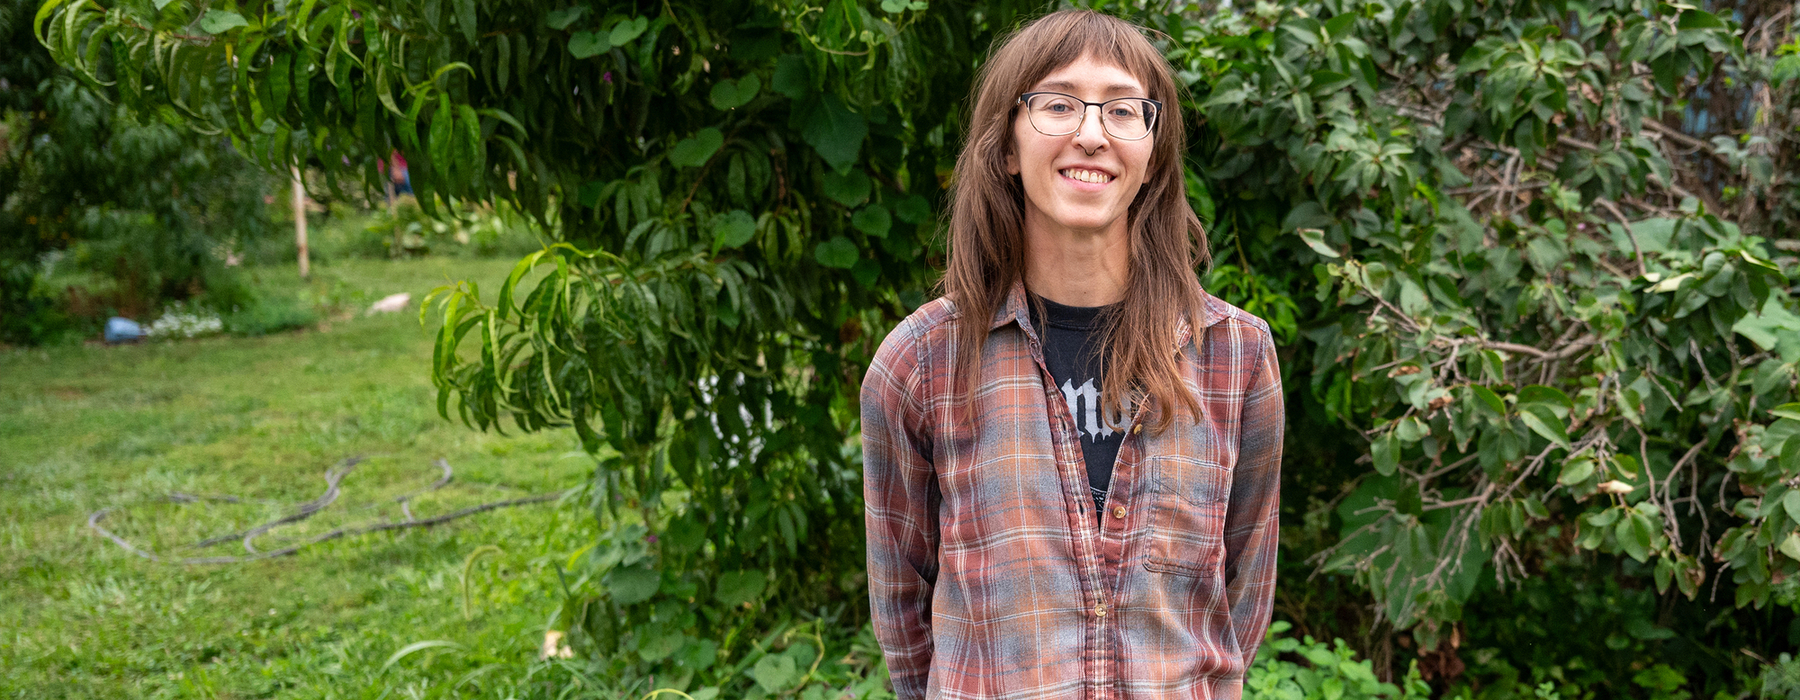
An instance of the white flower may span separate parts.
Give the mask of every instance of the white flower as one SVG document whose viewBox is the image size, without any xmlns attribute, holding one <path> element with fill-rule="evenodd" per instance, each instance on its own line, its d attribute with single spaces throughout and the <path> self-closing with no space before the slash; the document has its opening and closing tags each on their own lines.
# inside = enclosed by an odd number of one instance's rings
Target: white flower
<svg viewBox="0 0 1800 700">
<path fill-rule="evenodd" d="M 204 309 L 187 310 L 182 304 L 178 303 L 171 307 L 146 330 L 150 338 L 192 338 L 219 333 L 223 331 L 222 319 L 217 315 Z"/>
</svg>

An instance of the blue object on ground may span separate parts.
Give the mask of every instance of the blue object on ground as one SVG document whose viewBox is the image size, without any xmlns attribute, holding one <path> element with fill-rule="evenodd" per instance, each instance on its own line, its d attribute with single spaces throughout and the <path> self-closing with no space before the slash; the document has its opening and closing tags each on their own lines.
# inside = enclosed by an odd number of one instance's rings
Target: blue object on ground
<svg viewBox="0 0 1800 700">
<path fill-rule="evenodd" d="M 145 337 L 146 332 L 140 325 L 129 319 L 115 316 L 108 319 L 104 332 L 104 340 L 108 343 L 119 343 L 136 341 Z"/>
</svg>

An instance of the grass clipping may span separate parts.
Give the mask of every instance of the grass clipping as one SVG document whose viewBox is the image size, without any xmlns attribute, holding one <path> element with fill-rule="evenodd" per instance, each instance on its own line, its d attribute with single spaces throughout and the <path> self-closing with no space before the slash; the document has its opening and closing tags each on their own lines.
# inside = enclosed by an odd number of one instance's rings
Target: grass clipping
<svg viewBox="0 0 1800 700">
<path fill-rule="evenodd" d="M 326 490 L 316 498 L 293 506 L 288 514 L 246 529 L 206 538 L 182 547 L 199 550 L 234 541 L 240 542 L 247 554 L 220 556 L 171 556 L 150 551 L 106 528 L 102 522 L 118 508 L 109 507 L 94 512 L 86 519 L 89 528 L 132 554 L 157 562 L 194 565 L 242 563 L 293 554 L 307 547 L 343 537 L 383 531 L 433 526 L 491 510 L 554 500 L 564 496 L 567 491 L 542 494 L 506 500 L 487 502 L 426 518 L 416 518 L 409 505 L 414 498 L 443 488 L 451 482 L 455 471 L 447 461 L 440 459 L 434 463 L 441 471 L 439 478 L 424 488 L 394 497 L 390 501 L 399 505 L 404 519 L 357 524 L 337 528 L 270 550 L 258 550 L 256 540 L 274 530 L 301 522 L 323 511 L 337 501 L 344 492 L 343 482 L 365 458 L 359 456 L 347 459 L 327 469 L 324 476 Z M 246 499 L 228 495 L 196 495 L 173 491 L 168 498 L 176 503 L 244 503 Z"/>
</svg>

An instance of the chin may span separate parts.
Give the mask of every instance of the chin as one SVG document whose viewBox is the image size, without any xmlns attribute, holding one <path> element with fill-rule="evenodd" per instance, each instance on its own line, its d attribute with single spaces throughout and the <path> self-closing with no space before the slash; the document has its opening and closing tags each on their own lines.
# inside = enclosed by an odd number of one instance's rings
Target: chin
<svg viewBox="0 0 1800 700">
<path fill-rule="evenodd" d="M 1088 231 L 1103 230 L 1111 226 L 1123 217 L 1108 216 L 1104 214 L 1083 212 L 1079 213 L 1072 212 L 1053 217 L 1055 222 L 1063 227 L 1074 230 Z"/>
</svg>

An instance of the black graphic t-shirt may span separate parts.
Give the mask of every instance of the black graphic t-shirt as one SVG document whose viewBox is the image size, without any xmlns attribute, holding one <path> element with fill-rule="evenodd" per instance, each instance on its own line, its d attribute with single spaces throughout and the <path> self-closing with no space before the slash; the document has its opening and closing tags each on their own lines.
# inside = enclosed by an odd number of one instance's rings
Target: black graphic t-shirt
<svg viewBox="0 0 1800 700">
<path fill-rule="evenodd" d="M 1066 306 L 1034 295 L 1030 307 L 1032 325 L 1040 333 L 1045 363 L 1066 402 L 1069 413 L 1075 422 L 1086 467 L 1090 488 L 1098 512 L 1103 511 L 1117 455 L 1124 438 L 1129 415 L 1120 408 L 1110 411 L 1103 410 L 1101 400 L 1105 366 L 1101 334 L 1104 315 L 1116 307 L 1080 307 Z M 1041 302 L 1046 318 L 1040 317 L 1037 302 Z"/>
</svg>

